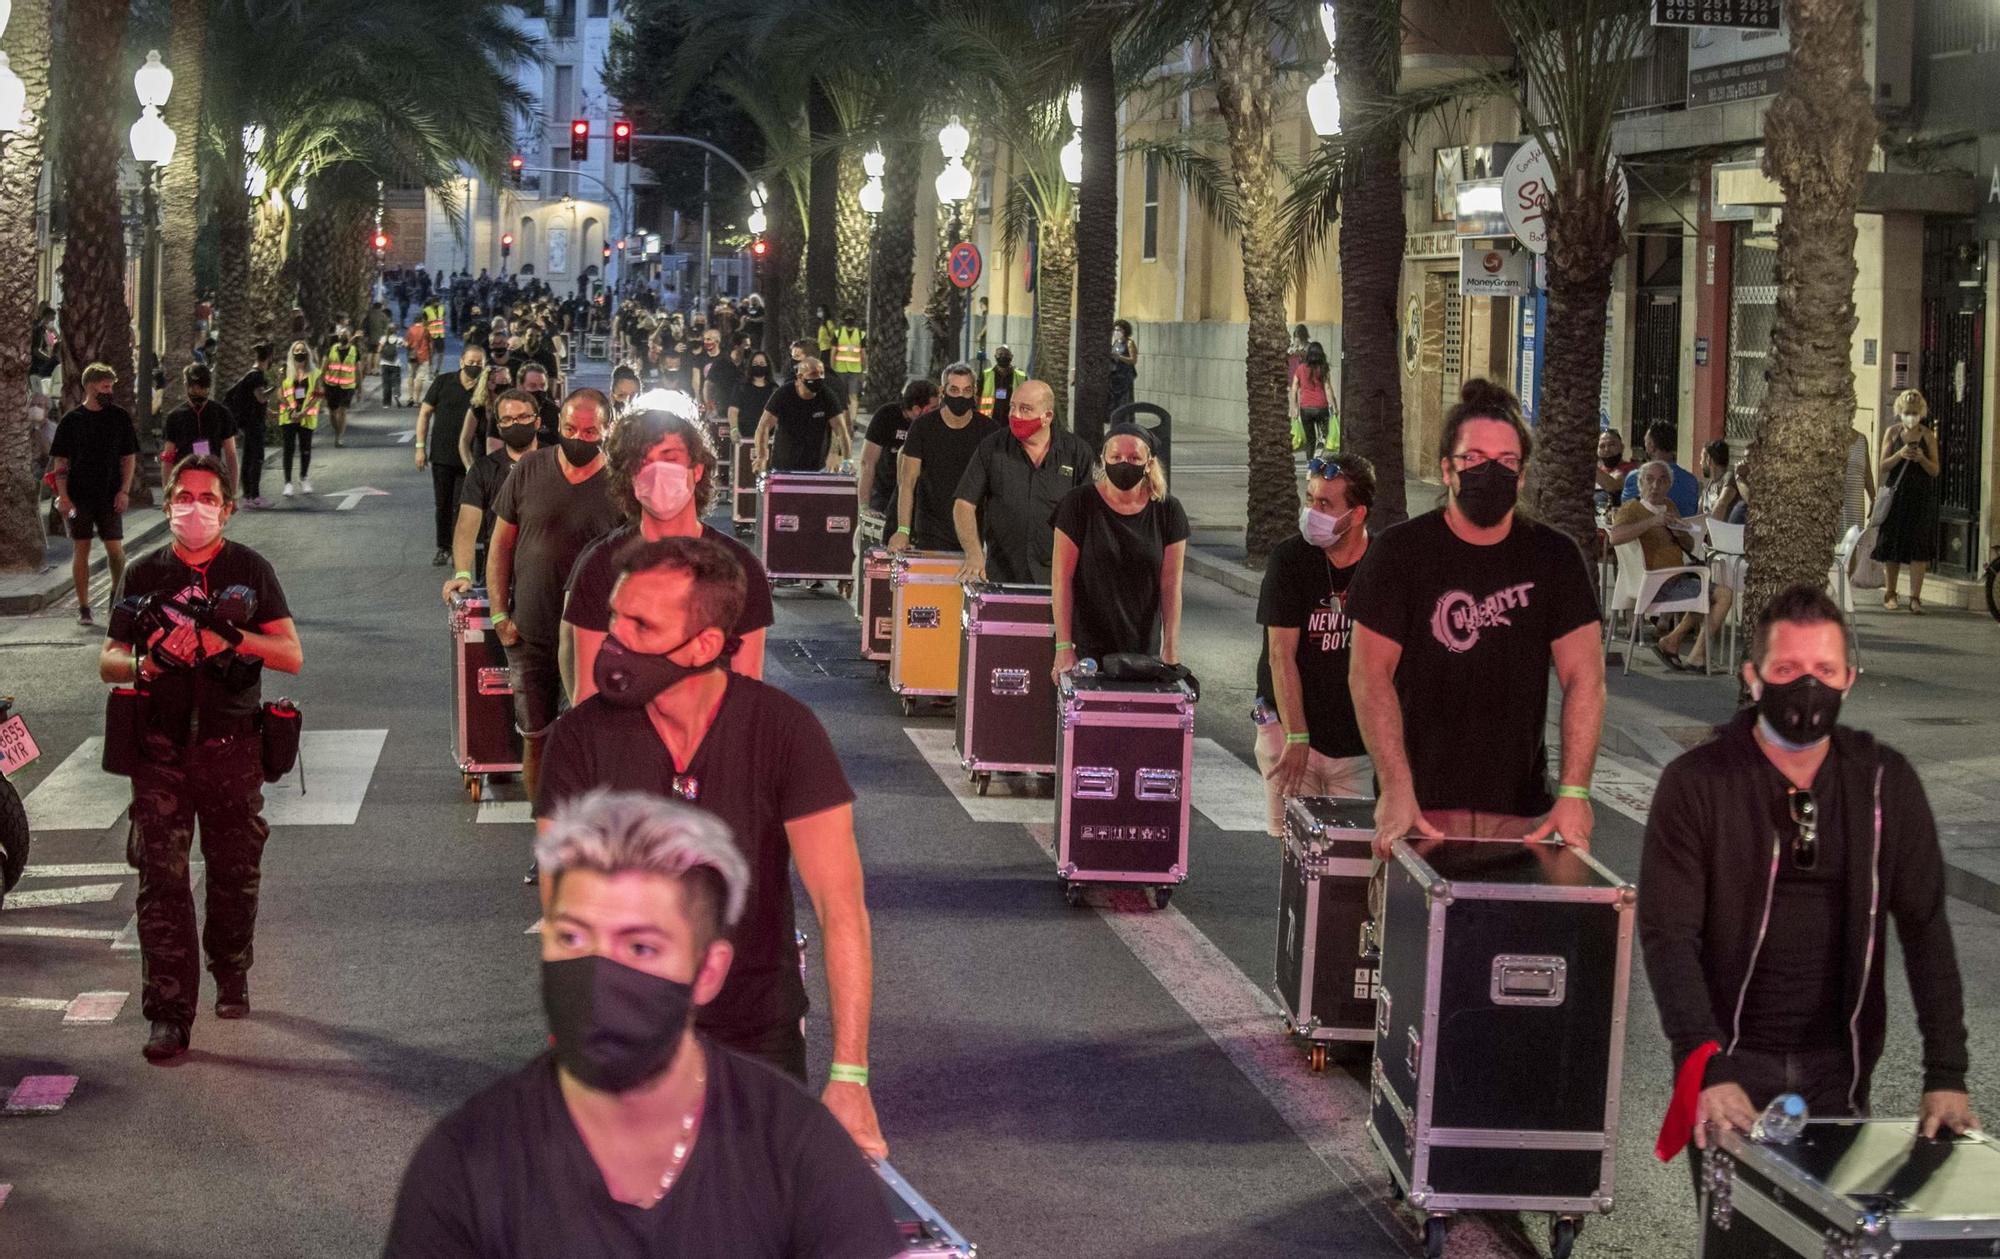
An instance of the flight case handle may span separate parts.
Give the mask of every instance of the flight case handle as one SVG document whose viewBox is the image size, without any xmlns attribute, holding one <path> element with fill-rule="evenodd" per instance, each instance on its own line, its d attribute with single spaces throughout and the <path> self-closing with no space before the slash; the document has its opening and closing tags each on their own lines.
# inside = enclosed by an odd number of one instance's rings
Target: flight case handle
<svg viewBox="0 0 2000 1259">
<path fill-rule="evenodd" d="M 1558 956 L 1516 955 L 1496 955 L 1492 962 L 1489 994 L 1493 1004 L 1503 1006 L 1554 1007 L 1562 1005 L 1566 996 L 1566 960 Z"/>
</svg>

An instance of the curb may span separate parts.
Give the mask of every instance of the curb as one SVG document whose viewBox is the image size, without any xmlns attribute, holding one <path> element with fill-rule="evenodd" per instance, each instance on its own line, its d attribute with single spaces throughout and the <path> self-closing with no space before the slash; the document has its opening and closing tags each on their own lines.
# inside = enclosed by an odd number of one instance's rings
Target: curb
<svg viewBox="0 0 2000 1259">
<path fill-rule="evenodd" d="M 1216 555 L 1190 544 L 1184 554 L 1184 565 L 1187 570 L 1254 600 L 1259 596 L 1262 576 L 1260 572 L 1231 559 Z"/>
<path fill-rule="evenodd" d="M 67 563 L 61 563 L 30 573 L 0 577 L 0 616 L 22 616 L 32 614 L 60 601 L 72 592 L 72 579 Z M 162 512 L 142 507 L 140 511 L 148 514 L 150 518 L 145 524 L 129 529 L 124 540 L 129 563 L 145 547 L 167 532 L 167 522 Z M 109 557 L 101 546 L 94 546 L 91 564 L 92 574 L 103 572 L 108 565 Z"/>
</svg>

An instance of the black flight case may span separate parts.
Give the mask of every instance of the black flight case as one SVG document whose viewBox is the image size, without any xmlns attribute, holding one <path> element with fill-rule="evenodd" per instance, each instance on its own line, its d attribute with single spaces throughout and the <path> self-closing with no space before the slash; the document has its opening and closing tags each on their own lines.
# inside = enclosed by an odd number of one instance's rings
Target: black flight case
<svg viewBox="0 0 2000 1259">
<path fill-rule="evenodd" d="M 967 587 L 962 617 L 963 639 L 960 655 L 955 747 L 980 796 L 986 794 L 993 773 L 1054 774 L 1057 751 L 1056 690 L 1054 679 L 1054 632 L 1050 586 L 984 584 Z"/>
<path fill-rule="evenodd" d="M 1452 1213 L 1463 1210 L 1534 1211 L 1552 1214 L 1551 1259 L 1566 1259 L 1584 1214 L 1608 1212 L 1613 1205 L 1613 1170 L 1637 890 L 1585 853 L 1557 842 L 1448 838 L 1397 844 L 1387 866 L 1380 937 L 1382 958 L 1371 1081 L 1370 1136 L 1408 1202 L 1426 1214 L 1426 1254 L 1441 1256 Z"/>
<path fill-rule="evenodd" d="M 452 597 L 447 620 L 452 642 L 453 710 L 454 714 L 452 754 L 471 800 L 480 800 L 487 775 L 521 771 L 523 743 L 515 723 L 513 692 L 506 662 L 491 620 L 489 601 L 484 588 L 476 588 Z"/>
<path fill-rule="evenodd" d="M 1078 904 L 1084 884 L 1113 883 L 1151 886 L 1156 907 L 1166 908 L 1172 889 L 1187 878 L 1189 843 L 1189 787 L 1192 765 L 1194 697 L 1184 683 L 1119 682 L 1073 671 L 1064 674 L 1058 688 L 1060 731 L 1056 779 L 1058 795 L 1057 872 L 1070 904 Z"/>
<path fill-rule="evenodd" d="M 1373 867 L 1374 799 L 1295 797 L 1286 801 L 1276 946 L 1274 989 L 1290 1032 L 1308 1043 L 1311 1070 L 1323 1071 L 1331 1043 L 1371 1044 L 1375 1034 L 1375 988 L 1380 976 L 1366 896 Z"/>
<path fill-rule="evenodd" d="M 858 507 L 855 476 L 843 473 L 807 472 L 770 472 L 761 477 L 758 515 L 760 557 L 770 578 L 846 582 L 851 574 Z"/>
<path fill-rule="evenodd" d="M 755 469 L 755 444 L 752 438 L 737 438 L 733 444 L 731 487 L 731 519 L 734 526 L 755 525 L 758 513 L 758 475 Z"/>
</svg>

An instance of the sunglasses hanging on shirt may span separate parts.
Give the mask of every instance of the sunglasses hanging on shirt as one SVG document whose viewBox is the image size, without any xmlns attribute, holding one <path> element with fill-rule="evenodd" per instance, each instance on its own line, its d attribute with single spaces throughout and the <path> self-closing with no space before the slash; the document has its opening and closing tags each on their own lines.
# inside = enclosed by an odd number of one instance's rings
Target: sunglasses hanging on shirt
<svg viewBox="0 0 2000 1259">
<path fill-rule="evenodd" d="M 1804 871 L 1814 870 L 1817 863 L 1817 832 L 1818 822 L 1816 802 L 1811 791 L 1793 786 L 1787 790 L 1787 801 L 1790 818 L 1795 826 L 1791 847 L 1793 868 Z"/>
</svg>

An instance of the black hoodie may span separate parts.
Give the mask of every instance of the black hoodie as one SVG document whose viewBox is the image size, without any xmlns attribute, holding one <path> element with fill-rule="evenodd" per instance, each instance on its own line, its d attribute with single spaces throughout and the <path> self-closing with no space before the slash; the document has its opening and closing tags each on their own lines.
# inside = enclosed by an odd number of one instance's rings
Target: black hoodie
<svg viewBox="0 0 2000 1259">
<path fill-rule="evenodd" d="M 1707 1065 L 1704 1086 L 1739 1081 L 1731 1058 L 1742 1020 L 1756 1014 L 1737 1011 L 1763 934 L 1776 868 L 1776 838 L 1766 847 L 1768 792 L 1754 735 L 1755 711 L 1745 710 L 1707 742 L 1673 761 L 1662 774 L 1648 818 L 1640 882 L 1639 925 L 1644 961 L 1675 1065 L 1711 1039 L 1722 1047 Z M 1883 1049 L 1886 1026 L 1884 916 L 1895 918 L 1922 1039 L 1923 1090 L 1964 1090 L 1968 1061 L 1960 976 L 1945 907 L 1944 867 L 1932 813 L 1917 775 L 1906 759 L 1863 732 L 1842 726 L 1833 733 L 1841 805 L 1834 814 L 1849 827 L 1842 846 L 1849 857 L 1846 892 L 1851 935 L 1843 962 L 1843 1009 L 1849 1016 L 1844 1036 L 1854 1065 L 1849 1097 L 1861 1097 Z"/>
</svg>

